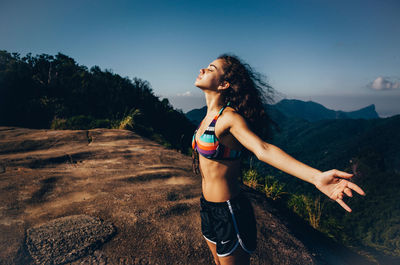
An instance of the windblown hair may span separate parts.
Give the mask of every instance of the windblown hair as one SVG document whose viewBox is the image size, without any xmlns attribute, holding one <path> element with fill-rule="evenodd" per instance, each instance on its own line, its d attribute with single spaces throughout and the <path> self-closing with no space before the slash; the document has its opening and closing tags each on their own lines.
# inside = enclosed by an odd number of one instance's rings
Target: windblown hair
<svg viewBox="0 0 400 265">
<path fill-rule="evenodd" d="M 271 135 L 271 127 L 274 123 L 265 111 L 266 104 L 269 104 L 273 102 L 274 89 L 267 83 L 265 76 L 253 70 L 248 64 L 243 62 L 236 56 L 227 54 L 223 54 L 217 58 L 225 61 L 223 68 L 224 74 L 221 81 L 227 81 L 231 86 L 222 93 L 225 105 L 230 101 L 230 106 L 234 108 L 237 112 L 245 118 L 249 126 L 256 134 L 262 138 L 269 138 Z"/>
<path fill-rule="evenodd" d="M 228 54 L 223 54 L 217 58 L 224 60 L 223 68 L 224 74 L 221 78 L 220 82 L 227 81 L 231 86 L 222 93 L 225 106 L 230 101 L 230 106 L 234 108 L 237 112 L 245 118 L 250 129 L 263 139 L 268 139 L 271 135 L 272 125 L 276 126 L 276 124 L 265 111 L 266 104 L 270 104 L 273 102 L 274 90 L 267 82 L 265 76 L 253 70 L 248 64 L 243 62 L 236 56 Z M 199 173 L 198 156 L 197 152 L 193 150 L 192 158 L 193 162 L 192 166 L 195 173 Z"/>
</svg>

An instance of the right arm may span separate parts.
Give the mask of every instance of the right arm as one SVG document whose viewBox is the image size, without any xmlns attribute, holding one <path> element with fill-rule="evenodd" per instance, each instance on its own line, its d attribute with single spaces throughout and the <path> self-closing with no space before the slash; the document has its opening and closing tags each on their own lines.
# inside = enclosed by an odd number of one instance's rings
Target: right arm
<svg viewBox="0 0 400 265">
<path fill-rule="evenodd" d="M 351 188 L 361 195 L 365 195 L 364 191 L 355 184 L 347 180 L 353 176 L 351 174 L 334 169 L 329 171 L 323 172 L 317 169 L 311 167 L 297 160 L 278 147 L 264 141 L 248 128 L 247 124 L 242 116 L 234 112 L 227 112 L 227 122 L 230 132 L 245 148 L 254 153 L 259 160 L 287 173 L 310 183 L 330 198 L 337 202 L 346 210 L 350 212 L 352 210 L 342 201 L 344 194 L 352 196 Z"/>
</svg>

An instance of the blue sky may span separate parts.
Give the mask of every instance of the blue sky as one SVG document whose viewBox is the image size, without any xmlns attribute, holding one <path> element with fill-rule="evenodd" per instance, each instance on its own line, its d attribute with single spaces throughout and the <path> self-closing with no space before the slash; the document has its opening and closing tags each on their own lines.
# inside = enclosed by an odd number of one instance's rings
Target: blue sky
<svg viewBox="0 0 400 265">
<path fill-rule="evenodd" d="M 376 104 L 376 109 L 382 117 L 400 113 L 400 11 L 400 1 L 341 0 L 253 1 L 216 0 L 212 1 L 180 1 L 176 0 L 154 1 L 102 1 L 98 0 L 40 1 L 1 0 L 0 5 L 0 49 L 23 54 L 54 54 L 61 52 L 75 59 L 78 63 L 89 67 L 97 65 L 104 69 L 110 69 L 121 76 L 138 77 L 150 82 L 156 95 L 169 98 L 174 107 L 187 111 L 204 105 L 203 95 L 193 84 L 200 68 L 204 67 L 222 53 L 229 52 L 237 55 L 268 77 L 269 82 L 279 93 L 279 98 L 294 98 L 319 102 L 332 109 L 353 110 L 372 104 Z"/>
</svg>

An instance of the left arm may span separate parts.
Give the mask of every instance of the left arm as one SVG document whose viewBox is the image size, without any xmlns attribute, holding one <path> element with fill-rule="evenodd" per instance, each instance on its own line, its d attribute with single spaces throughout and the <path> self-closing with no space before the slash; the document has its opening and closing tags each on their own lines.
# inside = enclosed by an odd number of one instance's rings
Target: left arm
<svg viewBox="0 0 400 265">
<path fill-rule="evenodd" d="M 326 172 L 322 172 L 303 163 L 295 159 L 279 148 L 271 144 L 265 142 L 249 129 L 243 117 L 235 112 L 227 112 L 227 123 L 231 134 L 246 148 L 255 154 L 258 159 L 289 174 L 299 178 L 312 184 L 318 189 L 330 198 L 336 201 L 346 210 L 351 212 L 350 207 L 342 201 L 344 194 L 345 194 L 351 197 L 352 195 L 351 189 L 364 196 L 365 194 L 362 189 L 355 184 L 347 180 L 351 178 L 352 174 L 334 169 Z"/>
</svg>

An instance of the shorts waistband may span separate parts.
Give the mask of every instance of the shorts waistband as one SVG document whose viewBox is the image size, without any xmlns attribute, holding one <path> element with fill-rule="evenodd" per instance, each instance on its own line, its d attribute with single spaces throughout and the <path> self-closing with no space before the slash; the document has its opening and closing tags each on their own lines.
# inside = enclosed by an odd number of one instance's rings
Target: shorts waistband
<svg viewBox="0 0 400 265">
<path fill-rule="evenodd" d="M 227 207 L 228 204 L 227 203 L 229 200 L 230 203 L 234 203 L 238 201 L 242 198 L 243 198 L 243 193 L 241 192 L 236 195 L 236 196 L 226 201 L 222 202 L 213 202 L 207 201 L 204 197 L 202 193 L 200 200 L 200 201 L 206 205 L 208 206 L 215 207 Z"/>
</svg>

